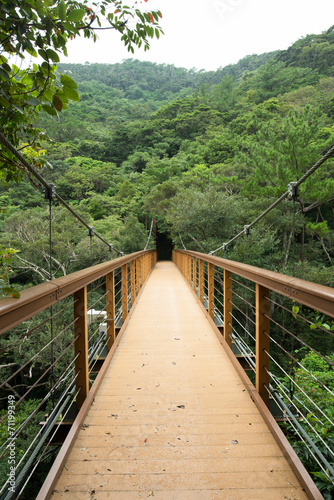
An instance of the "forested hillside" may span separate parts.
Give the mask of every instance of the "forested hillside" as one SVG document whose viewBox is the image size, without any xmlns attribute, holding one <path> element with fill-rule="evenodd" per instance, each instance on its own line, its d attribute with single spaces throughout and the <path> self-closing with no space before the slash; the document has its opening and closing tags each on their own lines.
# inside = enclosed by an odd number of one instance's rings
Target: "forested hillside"
<svg viewBox="0 0 334 500">
<path fill-rule="evenodd" d="M 24 142 L 20 145 L 24 155 L 34 166 L 39 167 L 41 157 L 47 160 L 39 171 L 46 181 L 55 184 L 57 193 L 98 233 L 125 254 L 145 248 L 152 218 L 156 219 L 159 232 L 168 235 L 176 246 L 208 253 L 214 251 L 243 230 L 313 166 L 334 143 L 334 25 L 327 32 L 300 39 L 287 50 L 258 55 L 248 55 L 236 64 L 210 72 L 191 70 L 130 59 L 120 64 L 59 65 L 68 95 L 71 100 L 58 116 L 56 109 L 63 105 L 62 99 L 45 108 L 55 116 L 41 115 L 38 125 L 46 134 L 41 148 L 33 148 Z M 57 201 L 52 201 L 52 255 L 50 259 L 50 219 L 49 202 L 35 179 L 25 177 L 19 182 L 3 183 L 0 188 L 0 254 L 2 261 L 0 284 L 7 283 L 11 266 L 10 284 L 18 291 L 49 279 L 51 259 L 52 275 L 58 277 L 110 258 L 109 247 L 93 237 L 92 255 L 87 230 Z M 248 236 L 244 235 L 217 255 L 328 285 L 334 287 L 334 159 L 330 158 L 302 184 L 296 200 L 286 199 L 257 223 Z M 318 433 L 312 437 L 331 462 L 330 449 L 334 443 L 333 414 L 333 320 L 318 313 L 306 313 L 308 323 L 302 333 L 293 321 L 300 308 L 286 298 L 280 320 L 286 329 L 294 332 L 291 343 L 283 334 L 284 354 L 280 353 L 280 361 L 286 371 L 280 381 L 289 393 L 293 392 L 290 381 L 293 377 L 302 389 L 296 393 L 304 406 L 304 395 L 311 392 L 326 419 L 310 414 Z M 333 481 L 317 470 L 317 465 L 303 445 L 297 439 L 294 444 L 327 500 L 333 497 Z M 3 336 L 3 366 L 8 371 L 22 365 L 29 350 L 20 343 L 12 356 L 5 351 L 12 341 Z M 26 333 L 17 329 L 12 335 L 25 339 Z M 308 349 L 309 345 L 318 347 L 321 357 Z M 301 359 L 307 368 L 307 377 L 299 368 Z M 57 329 L 63 330 L 62 317 L 58 317 Z M 36 379 L 43 366 L 31 365 L 36 371 Z M 318 335 L 321 329 L 330 335 Z M 287 319 L 284 311 L 292 312 Z"/>
<path fill-rule="evenodd" d="M 61 65 L 61 70 L 67 73 L 77 82 L 80 101 L 71 103 L 58 119 L 45 116 L 40 121 L 40 127 L 45 128 L 51 140 L 34 154 L 44 154 L 51 167 L 45 167 L 41 174 L 56 185 L 57 192 L 70 203 L 104 236 L 126 253 L 143 247 L 151 219 L 155 217 L 160 231 L 169 233 L 177 246 L 183 242 L 187 248 L 210 252 L 242 230 L 308 169 L 334 141 L 334 27 L 320 35 L 310 35 L 298 41 L 286 51 L 248 56 L 237 63 L 213 72 L 197 71 L 129 59 L 120 64 Z M 296 239 L 296 275 L 333 286 L 334 231 L 333 210 L 334 188 L 334 163 L 330 158 L 321 169 L 302 185 L 295 209 Z M 47 278 L 48 259 L 43 240 L 43 224 L 48 225 L 46 203 L 42 193 L 29 180 L 1 187 L 1 206 L 7 209 L 1 216 L 2 231 L 1 244 L 19 250 L 14 263 L 16 274 L 13 280 L 26 286 Z M 240 239 L 223 255 L 289 274 L 292 269 L 293 201 L 285 201 L 253 228 L 249 237 Z M 71 272 L 88 263 L 88 236 L 61 207 L 55 207 L 54 252 L 55 275 Z M 108 257 L 108 251 L 95 242 L 94 263 Z M 65 221 L 67 230 L 60 229 Z"/>
</svg>

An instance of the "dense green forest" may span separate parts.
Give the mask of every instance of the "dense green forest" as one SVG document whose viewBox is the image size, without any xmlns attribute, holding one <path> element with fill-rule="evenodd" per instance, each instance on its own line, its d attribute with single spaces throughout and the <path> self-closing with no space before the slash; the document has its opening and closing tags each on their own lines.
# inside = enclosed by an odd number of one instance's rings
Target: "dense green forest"
<svg viewBox="0 0 334 500">
<path fill-rule="evenodd" d="M 334 26 L 319 35 L 309 35 L 297 41 L 288 50 L 247 56 L 235 64 L 210 72 L 191 70 L 129 59 L 119 64 L 59 64 L 59 70 L 77 81 L 80 101 L 71 102 L 58 119 L 45 115 L 40 118 L 39 127 L 48 133 L 42 148 L 22 150 L 34 166 L 43 155 L 47 162 L 40 172 L 47 181 L 55 184 L 57 192 L 98 232 L 117 248 L 126 253 L 144 249 L 152 218 L 156 218 L 158 230 L 169 235 L 175 245 L 207 253 L 216 249 L 240 232 L 287 190 L 288 184 L 297 180 L 334 144 Z M 285 200 L 253 227 L 248 237 L 244 236 L 217 255 L 291 275 L 295 268 L 295 276 L 330 286 L 334 286 L 334 162 L 331 158 L 302 185 L 296 202 Z M 49 208 L 43 192 L 33 178 L 26 177 L 19 183 L 8 183 L 0 186 L 0 245 L 13 249 L 11 284 L 19 290 L 49 279 Z M 86 230 L 61 206 L 54 202 L 52 212 L 52 271 L 55 278 L 90 265 L 90 240 Z M 332 367 L 304 349 L 299 356 L 319 378 L 325 377 L 327 386 L 334 390 Z M 109 249 L 98 240 L 94 240 L 93 264 L 110 258 Z M 334 416 L 334 400 L 326 401 L 319 391 L 319 399 L 329 416 Z M 321 353 L 332 359 L 332 339 L 321 344 Z M 304 337 L 314 346 L 319 341 L 309 328 Z M 334 429 L 328 425 L 326 435 L 333 443 Z M 306 391 L 313 387 L 310 381 L 303 381 Z M 296 368 L 293 376 L 303 378 Z"/>
<path fill-rule="evenodd" d="M 44 155 L 48 162 L 42 173 L 46 180 L 54 183 L 59 194 L 82 214 L 97 231 L 126 253 L 143 248 L 151 218 L 155 217 L 160 231 L 169 233 L 176 246 L 181 246 L 180 237 L 187 248 L 210 252 L 232 237 L 264 210 L 310 167 L 334 141 L 333 117 L 334 113 L 334 27 L 327 32 L 302 38 L 285 51 L 247 56 L 236 64 L 211 72 L 197 71 L 129 59 L 120 64 L 60 65 L 59 69 L 71 75 L 77 83 L 81 101 L 71 103 L 58 120 L 47 115 L 40 119 L 39 126 L 47 131 L 51 141 L 46 141 L 43 149 L 34 152 L 26 151 L 33 163 L 36 155 Z M 334 230 L 333 219 L 334 167 L 333 160 L 328 160 L 321 169 L 302 185 L 296 208 L 296 276 L 333 286 Z M 34 187 L 33 179 L 1 187 L 1 206 L 7 209 L 1 216 L 1 244 L 19 250 L 14 261 L 15 276 L 11 279 L 24 285 L 46 279 L 47 253 L 40 229 L 47 221 L 47 209 L 43 193 Z M 286 200 L 251 230 L 246 252 L 246 238 L 240 239 L 223 254 L 230 258 L 291 274 L 293 203 Z M 70 272 L 88 264 L 88 237 L 61 207 L 54 209 L 54 276 Z M 94 263 L 107 258 L 108 251 L 95 242 Z M 69 231 L 59 229 L 64 222 Z"/>
</svg>

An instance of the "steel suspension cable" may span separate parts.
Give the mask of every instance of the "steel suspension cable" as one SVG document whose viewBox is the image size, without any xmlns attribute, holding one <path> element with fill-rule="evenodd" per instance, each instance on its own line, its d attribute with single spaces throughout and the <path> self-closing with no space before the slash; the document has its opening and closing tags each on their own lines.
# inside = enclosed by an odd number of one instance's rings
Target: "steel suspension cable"
<svg viewBox="0 0 334 500">
<path fill-rule="evenodd" d="M 77 218 L 89 231 L 91 226 L 88 225 L 81 216 L 70 207 L 56 191 L 54 185 L 47 182 L 34 167 L 31 166 L 27 161 L 6 138 L 2 132 L 0 132 L 0 141 L 20 162 L 40 183 L 45 188 L 46 192 L 53 190 L 53 195 L 67 210 L 71 212 L 73 216 Z M 111 244 L 105 240 L 102 236 L 95 232 L 93 234 L 111 249 L 120 255 L 125 255 L 117 249 Z"/>
<path fill-rule="evenodd" d="M 244 229 L 231 239 L 227 242 L 222 244 L 220 247 L 215 250 L 210 252 L 209 254 L 212 255 L 222 249 L 226 250 L 228 246 L 236 240 L 241 236 L 248 233 L 251 228 L 264 217 L 279 204 L 285 199 L 290 196 L 294 197 L 294 193 L 296 192 L 298 187 L 304 182 L 327 160 L 334 155 L 334 144 L 320 160 L 313 165 L 300 179 L 295 182 L 291 182 L 287 191 L 281 195 L 278 199 L 252 222 L 248 225 L 244 227 Z"/>
<path fill-rule="evenodd" d="M 150 231 L 147 242 L 145 246 L 144 250 L 147 250 L 151 237 L 153 231 L 154 219 L 153 217 L 151 223 Z"/>
</svg>

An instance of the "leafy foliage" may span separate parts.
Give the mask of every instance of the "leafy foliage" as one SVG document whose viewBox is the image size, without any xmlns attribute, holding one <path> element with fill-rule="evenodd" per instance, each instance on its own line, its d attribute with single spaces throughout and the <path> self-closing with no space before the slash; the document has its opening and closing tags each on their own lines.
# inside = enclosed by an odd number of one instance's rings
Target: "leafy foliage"
<svg viewBox="0 0 334 500">
<path fill-rule="evenodd" d="M 43 176 L 108 241 L 127 253 L 144 248 L 152 216 L 157 219 L 158 231 L 168 233 L 177 245 L 209 253 L 240 232 L 316 162 L 334 141 L 334 74 L 331 59 L 334 29 L 299 40 L 285 52 L 248 56 L 235 64 L 209 73 L 132 60 L 115 65 L 70 65 L 57 64 L 57 54 L 64 48 L 53 44 L 54 27 L 49 32 L 51 47 L 37 47 L 49 57 L 30 71 L 3 67 L 8 76 L 0 72 L 1 83 L 29 84 L 29 94 L 11 95 L 4 126 L 34 165 L 41 165 Z M 330 159 L 302 185 L 294 205 L 290 199 L 283 202 L 252 228 L 249 236 L 240 238 L 220 255 L 331 286 L 334 286 L 333 159 Z M 20 184 L 9 182 L 0 188 L 0 204 L 7 209 L 0 212 L 1 240 L 3 248 L 19 248 L 20 252 L 12 256 L 11 285 L 26 287 L 49 278 L 49 214 L 42 194 L 25 178 Z M 333 330 L 333 322 L 319 313 L 304 312 L 310 323 L 299 327 L 298 318 L 303 307 L 293 302 L 291 315 L 287 320 L 279 307 L 273 306 L 278 322 L 297 334 L 292 340 L 272 325 L 271 336 L 280 336 L 287 353 L 291 353 L 299 363 L 290 363 L 285 354 L 275 352 L 303 390 L 294 392 L 296 398 L 304 405 L 305 394 L 310 394 L 332 420 L 333 399 L 324 395 L 324 384 L 333 390 L 333 371 L 324 360 L 310 353 L 305 344 L 315 348 L 329 359 L 333 359 L 332 338 L 322 334 Z M 90 265 L 90 239 L 66 211 L 52 203 L 52 272 L 56 277 Z M 52 26 L 58 26 L 59 34 L 69 44 L 71 36 L 96 36 L 87 3 L 51 2 Z M 289 428 L 289 436 L 327 498 L 332 494 L 327 476 L 317 469 L 307 449 Z M 332 447 L 333 428 L 314 406 L 306 417 L 317 432 L 313 437 L 318 446 L 324 446 L 319 436 Z M 119 2 L 104 2 L 100 15 L 106 17 L 108 5 L 117 4 L 121 11 L 113 14 L 113 28 L 131 19 L 128 9 Z M 158 35 L 157 16 L 141 18 L 146 39 Z M 93 264 L 110 258 L 108 247 L 93 239 Z M 15 163 L 7 163 L 7 182 L 20 177 Z M 46 129 L 53 142 L 49 144 L 33 124 L 38 116 L 38 127 Z M 23 341 L 9 360 L 19 366 Z M 282 297 L 276 300 L 291 312 L 291 302 Z M 130 36 L 129 46 L 137 43 L 125 28 L 121 35 Z M 48 331 L 34 341 L 43 343 Z M 41 361 L 41 367 L 49 362 L 47 355 Z M 24 120 L 14 104 L 24 110 Z M 297 343 L 300 340 L 306 343 L 299 349 Z M 282 380 L 290 390 L 290 380 Z M 31 373 L 40 368 L 30 365 Z M 309 372 L 298 368 L 300 362 Z"/>
<path fill-rule="evenodd" d="M 82 35 L 95 41 L 97 37 L 97 30 L 103 28 L 113 29 L 119 32 L 121 39 L 130 52 L 134 53 L 134 47 L 144 46 L 145 51 L 149 48 L 149 39 L 160 36 L 162 31 L 158 23 L 162 16 L 160 11 L 144 12 L 137 7 L 131 8 L 123 4 L 122 0 L 104 0 L 98 3 L 85 0 L 80 2 L 72 0 L 42 0 L 38 2 L 27 0 L 3 0 L 0 15 L 0 103 L 3 109 L 0 119 L 0 126 L 8 140 L 18 147 L 23 140 L 38 147 L 45 134 L 34 125 L 39 115 L 43 111 L 56 118 L 62 110 L 67 108 L 70 101 L 80 101 L 76 83 L 69 74 L 58 73 L 57 68 L 60 53 L 67 54 L 67 46 L 71 39 Z M 5 168 L 2 168 L 1 176 L 6 182 L 19 179 L 21 175 L 14 155 L 2 146 L 0 152 Z M 19 61 L 26 59 L 29 55 L 34 58 L 40 57 L 39 62 L 33 63 L 26 68 L 22 68 Z"/>
</svg>

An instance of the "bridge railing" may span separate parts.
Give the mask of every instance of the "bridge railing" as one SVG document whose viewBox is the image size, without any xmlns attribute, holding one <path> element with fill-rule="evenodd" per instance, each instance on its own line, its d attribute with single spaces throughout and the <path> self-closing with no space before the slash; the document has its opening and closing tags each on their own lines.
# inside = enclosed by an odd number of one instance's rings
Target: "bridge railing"
<svg viewBox="0 0 334 500">
<path fill-rule="evenodd" d="M 23 291 L 19 299 L 7 298 L 0 300 L 0 468 L 1 472 L 0 489 L 1 498 L 16 498 L 19 493 L 40 462 L 54 458 L 55 445 L 63 441 L 62 430 L 71 422 L 85 403 L 90 388 L 103 361 L 117 347 L 118 333 L 156 261 L 156 251 L 147 250 L 112 260 L 42 284 Z"/>
<path fill-rule="evenodd" d="M 295 440 L 301 459 L 309 470 L 314 471 L 316 463 L 318 476 L 333 493 L 334 481 L 334 320 L 334 289 L 288 276 L 221 258 L 192 251 L 177 250 L 172 253 L 174 261 L 206 310 L 208 317 L 220 331 L 220 338 L 232 358 L 246 370 L 249 390 L 254 399 L 259 398 L 268 407 L 275 418 L 282 423 L 291 440 Z"/>
</svg>

